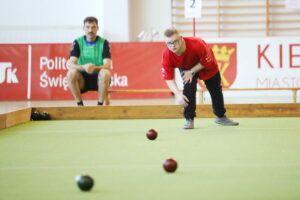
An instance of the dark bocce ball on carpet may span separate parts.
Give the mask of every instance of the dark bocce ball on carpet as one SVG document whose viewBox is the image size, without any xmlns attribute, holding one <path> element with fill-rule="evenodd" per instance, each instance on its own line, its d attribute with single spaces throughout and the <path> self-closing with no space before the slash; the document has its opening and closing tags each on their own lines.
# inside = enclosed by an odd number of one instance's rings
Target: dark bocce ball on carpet
<svg viewBox="0 0 300 200">
<path fill-rule="evenodd" d="M 80 190 L 85 191 L 90 191 L 92 188 L 94 184 L 94 181 L 92 177 L 88 175 L 78 175 L 80 176 L 76 176 L 76 180 L 77 184 L 80 189 Z"/>
<path fill-rule="evenodd" d="M 153 129 L 149 129 L 146 133 L 147 138 L 150 140 L 155 140 L 156 139 L 158 135 L 157 131 Z"/>
<path fill-rule="evenodd" d="M 177 163 L 174 159 L 170 158 L 166 159 L 163 163 L 163 168 L 164 168 L 166 172 L 175 172 L 177 168 Z"/>
</svg>

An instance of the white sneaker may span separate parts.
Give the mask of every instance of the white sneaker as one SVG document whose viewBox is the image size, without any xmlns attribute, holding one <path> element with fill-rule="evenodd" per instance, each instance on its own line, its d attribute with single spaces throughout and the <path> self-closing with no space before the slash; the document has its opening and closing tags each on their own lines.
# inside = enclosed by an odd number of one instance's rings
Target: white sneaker
<svg viewBox="0 0 300 200">
<path fill-rule="evenodd" d="M 194 129 L 194 120 L 190 119 L 186 119 L 186 123 L 184 124 L 183 129 Z"/>
</svg>

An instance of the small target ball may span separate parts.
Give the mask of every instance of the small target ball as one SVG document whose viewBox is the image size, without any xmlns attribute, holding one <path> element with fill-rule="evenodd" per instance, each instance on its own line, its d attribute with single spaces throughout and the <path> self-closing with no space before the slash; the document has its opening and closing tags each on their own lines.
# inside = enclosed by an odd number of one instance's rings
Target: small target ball
<svg viewBox="0 0 300 200">
<path fill-rule="evenodd" d="M 147 138 L 150 140 L 155 140 L 156 139 L 158 135 L 157 131 L 153 129 L 149 129 L 146 133 Z"/>
<path fill-rule="evenodd" d="M 171 158 L 166 159 L 163 163 L 163 167 L 165 170 L 165 171 L 170 173 L 171 171 L 171 173 L 176 171 L 177 167 L 177 162 L 173 159 Z"/>
<path fill-rule="evenodd" d="M 78 175 L 80 176 L 76 176 L 76 181 L 79 188 L 83 191 L 87 191 L 91 190 L 94 184 L 94 182 L 93 178 L 88 175 Z"/>
</svg>

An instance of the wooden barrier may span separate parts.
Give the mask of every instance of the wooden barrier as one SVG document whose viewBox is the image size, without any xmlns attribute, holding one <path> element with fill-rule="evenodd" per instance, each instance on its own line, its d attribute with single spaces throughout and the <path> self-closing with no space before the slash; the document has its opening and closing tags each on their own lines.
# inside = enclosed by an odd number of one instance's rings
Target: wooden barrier
<svg viewBox="0 0 300 200">
<path fill-rule="evenodd" d="M 6 128 L 6 114 L 0 114 L 0 130 Z"/>
<path fill-rule="evenodd" d="M 50 115 L 52 120 L 61 120 L 106 119 L 138 119 L 171 118 L 183 118 L 183 109 L 177 105 L 149 105 L 147 106 L 106 106 L 62 107 L 46 107 L 28 108 L 3 114 L 0 114 L 0 129 L 6 128 L 30 121 L 31 113 L 36 110 L 42 112 L 47 111 Z M 297 101 L 297 92 L 300 88 L 260 88 L 228 89 L 226 88 L 222 91 L 247 91 L 270 90 L 288 90 L 293 92 L 293 103 L 269 104 L 226 104 L 227 114 L 231 117 L 300 117 L 300 107 Z M 211 104 L 198 104 L 196 109 L 197 117 L 215 117 L 212 112 Z M 169 89 L 156 89 L 148 90 L 139 89 L 135 90 L 110 90 L 109 93 L 128 93 L 171 92 Z M 205 89 L 198 89 L 200 96 L 200 101 L 203 103 L 203 94 L 208 91 Z"/>
<path fill-rule="evenodd" d="M 63 107 L 41 107 L 33 108 L 33 111 L 38 110 L 36 111 L 42 112 L 47 111 L 50 115 L 51 119 L 56 120 L 70 120 L 105 119 L 150 119 L 173 118 L 183 118 L 183 109 L 177 105 L 149 105 L 145 106 L 105 106 Z M 225 104 L 227 110 L 226 114 L 231 117 L 300 117 L 300 108 L 299 104 L 291 104 Z M 201 105 L 197 105 L 196 111 L 197 117 L 206 118 L 211 118 L 215 117 L 212 111 L 212 106 L 209 104 L 203 104 Z"/>
<path fill-rule="evenodd" d="M 6 127 L 10 127 L 18 124 L 23 123 L 30 121 L 31 117 L 32 108 L 27 108 L 25 109 L 24 109 L 7 113 L 6 116 Z"/>
<path fill-rule="evenodd" d="M 80 107 L 82 106 L 70 107 L 46 107 L 28 108 L 0 115 L 0 129 L 6 128 L 30 121 L 30 116 L 33 111 L 46 112 L 50 113 L 51 120 L 83 120 L 106 119 L 155 119 L 178 118 L 183 118 L 183 109 L 177 105 L 149 105 L 147 106 L 88 106 Z M 226 104 L 227 115 L 234 118 L 239 117 L 300 117 L 300 106 L 296 103 L 285 104 Z M 199 104 L 196 109 L 197 117 L 202 118 L 213 118 L 215 117 L 212 111 L 212 106 L 209 104 Z"/>
<path fill-rule="evenodd" d="M 0 115 L 0 129 L 8 128 L 16 125 L 30 121 L 31 117 L 32 108 L 26 108 L 24 109 L 15 111 L 6 113 Z"/>
</svg>

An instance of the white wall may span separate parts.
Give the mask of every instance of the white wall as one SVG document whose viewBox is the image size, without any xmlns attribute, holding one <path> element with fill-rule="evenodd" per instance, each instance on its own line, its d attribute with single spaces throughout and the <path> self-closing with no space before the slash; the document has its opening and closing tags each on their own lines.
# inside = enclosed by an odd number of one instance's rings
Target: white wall
<svg viewBox="0 0 300 200">
<path fill-rule="evenodd" d="M 129 27 L 128 0 L 66 0 L 62 1 L 58 0 L 8 0 L 10 1 L 0 0 L 0 43 L 67 43 L 71 42 L 77 37 L 83 34 L 82 28 L 83 24 L 83 19 L 87 16 L 94 16 L 98 18 L 100 28 L 99 35 L 103 35 L 110 41 L 129 41 Z"/>
<path fill-rule="evenodd" d="M 99 20 L 100 29 L 99 34 L 103 36 L 112 42 L 119 42 L 136 41 L 139 33 L 143 30 L 149 34 L 153 28 L 159 32 L 159 36 L 153 40 L 163 40 L 162 35 L 165 29 L 171 26 L 171 0 L 62 0 L 0 0 L 0 43 L 68 43 L 72 41 L 77 37 L 83 34 L 82 27 L 82 21 L 87 16 L 96 16 Z M 202 37 L 211 36 L 216 36 L 210 32 L 206 35 L 200 31 Z M 300 15 L 287 15 L 298 20 Z M 234 4 L 234 2 L 225 2 L 229 5 Z M 206 4 L 214 1 L 206 0 Z M 256 0 L 259 4 L 261 4 L 261 0 Z M 145 40 L 152 40 L 146 36 Z M 234 37 L 234 33 L 228 36 Z M 187 28 L 191 29 L 190 23 Z M 287 26 L 285 22 L 282 26 Z M 277 16 L 283 18 L 280 14 Z"/>
<path fill-rule="evenodd" d="M 130 32 L 129 25 L 129 5 L 128 0 L 103 0 L 103 25 L 104 37 L 108 39 L 111 43 L 111 41 L 125 42 L 129 41 L 129 36 Z"/>
<path fill-rule="evenodd" d="M 112 42 L 120 42 L 135 41 L 138 33 L 142 30 L 150 31 L 152 27 L 162 33 L 164 29 L 171 25 L 171 0 L 66 0 L 62 1 L 58 0 L 0 0 L 0 43 L 67 43 L 71 42 L 77 37 L 83 34 L 82 27 L 82 21 L 87 16 L 94 16 L 98 18 L 100 30 L 99 35 L 103 36 Z"/>
<path fill-rule="evenodd" d="M 11 0 L 7 1 L 1 0 L 0 15 L 0 43 L 31 43 L 66 42 L 70 42 L 83 33 L 82 29 L 83 19 L 88 15 L 97 17 L 100 21 L 100 25 L 102 24 L 103 14 L 102 8 L 104 3 L 100 0 L 66 0 L 62 1 L 54 0 Z"/>
<path fill-rule="evenodd" d="M 147 35 L 154 29 L 159 32 L 159 37 L 155 38 L 155 40 L 162 40 L 163 38 L 162 36 L 165 29 L 171 26 L 171 0 L 130 0 L 130 31 L 131 29 L 130 40 L 135 42 L 139 33 L 144 30 Z M 149 39 L 146 35 L 145 41 Z"/>
</svg>

